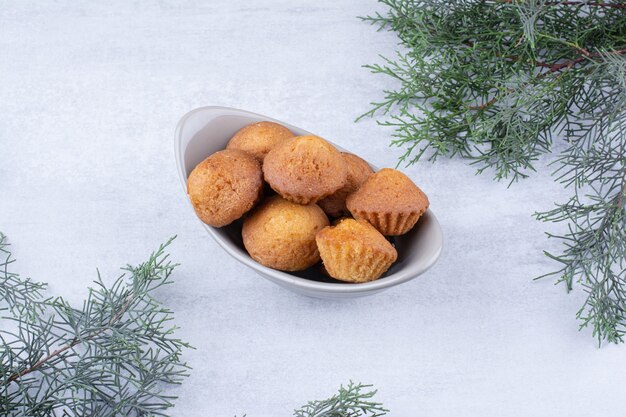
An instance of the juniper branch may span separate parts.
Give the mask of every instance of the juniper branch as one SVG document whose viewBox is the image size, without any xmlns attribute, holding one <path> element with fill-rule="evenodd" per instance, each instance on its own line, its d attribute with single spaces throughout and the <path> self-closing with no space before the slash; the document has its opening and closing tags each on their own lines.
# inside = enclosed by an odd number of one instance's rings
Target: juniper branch
<svg viewBox="0 0 626 417">
<path fill-rule="evenodd" d="M 28 320 L 34 320 L 42 310 L 42 305 L 40 301 L 42 294 L 45 289 L 45 284 L 35 282 L 29 279 L 23 279 L 8 269 L 14 261 L 11 256 L 6 236 L 0 232 L 0 260 L 0 279 L 0 300 L 4 301 L 0 305 L 0 313 L 4 310 L 8 310 L 13 315 L 22 317 Z"/>
<path fill-rule="evenodd" d="M 312 401 L 294 411 L 294 417 L 379 417 L 387 414 L 388 410 L 383 407 L 381 403 L 376 402 L 371 400 L 377 392 L 374 390 L 370 390 L 371 385 L 350 382 L 346 387 L 341 386 L 337 394 L 325 400 Z"/>
<path fill-rule="evenodd" d="M 399 84 L 398 88 L 384 92 L 384 100 L 372 104 L 372 109 L 360 117 L 378 117 L 380 124 L 394 129 L 392 144 L 405 149 L 398 163 L 414 163 L 423 158 L 433 161 L 440 157 L 460 156 L 469 160 L 480 172 L 491 171 L 496 179 L 508 179 L 512 183 L 534 171 L 536 159 L 552 152 L 554 140 L 565 140 L 566 149 L 557 160 L 555 178 L 574 191 L 571 200 L 537 216 L 541 220 L 568 223 L 569 233 L 558 237 L 565 245 L 562 254 L 545 253 L 562 266 L 555 272 L 570 290 L 577 280 L 589 295 L 578 314 L 582 327 L 590 325 L 599 341 L 622 342 L 626 326 L 626 249 L 624 202 L 626 130 L 623 125 L 626 114 L 626 14 L 624 1 L 581 1 L 503 0 L 497 1 L 381 0 L 389 9 L 388 13 L 362 18 L 378 27 L 396 32 L 403 47 L 393 59 L 383 58 L 382 63 L 365 66 L 375 73 L 391 77 Z"/>
<path fill-rule="evenodd" d="M 136 267 L 125 267 L 126 273 L 117 278 L 111 286 L 106 286 L 100 276 L 80 309 L 75 308 L 61 298 L 43 300 L 40 293 L 22 293 L 19 276 L 4 269 L 4 279 L 12 277 L 11 291 L 21 293 L 38 307 L 27 321 L 22 314 L 12 314 L 4 318 L 0 336 L 0 414 L 4 416 L 63 416 L 67 415 L 130 416 L 165 415 L 163 411 L 172 406 L 173 397 L 162 390 L 167 385 L 180 383 L 187 374 L 188 367 L 181 360 L 182 351 L 190 345 L 174 337 L 175 327 L 168 324 L 172 319 L 172 313 L 151 296 L 157 289 L 170 283 L 170 276 L 176 265 L 171 263 L 164 252 L 170 240 L 153 253 L 146 262 Z M 11 299 L 3 298 L 0 302 L 11 305 Z"/>
</svg>

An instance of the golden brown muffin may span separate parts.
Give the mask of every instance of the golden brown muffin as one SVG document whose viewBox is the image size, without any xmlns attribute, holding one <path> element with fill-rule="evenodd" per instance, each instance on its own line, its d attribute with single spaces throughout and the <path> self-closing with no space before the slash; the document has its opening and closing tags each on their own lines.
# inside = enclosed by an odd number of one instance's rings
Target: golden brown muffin
<svg viewBox="0 0 626 417">
<path fill-rule="evenodd" d="M 325 212 L 330 217 L 339 217 L 349 215 L 345 202 L 347 196 L 358 189 L 373 172 L 373 171 L 367 162 L 354 154 L 342 152 L 342 156 L 347 165 L 347 179 L 345 185 L 334 193 L 327 197 L 321 200 L 317 203 Z"/>
<path fill-rule="evenodd" d="M 344 186 L 347 176 L 347 166 L 341 154 L 329 143 L 323 139 L 312 135 L 295 137 L 274 147 L 267 155 L 264 161 L 263 170 L 265 179 L 275 191 L 286 199 L 301 204 L 308 204 L 313 203 L 333 193 Z"/>
<path fill-rule="evenodd" d="M 427 196 L 413 182 L 409 177 L 397 170 L 384 168 L 368 178 L 357 191 L 347 197 L 346 202 L 347 208 L 356 219 L 365 219 L 384 235 L 401 235 L 407 232 L 414 226 L 421 215 L 427 210 L 429 203 Z"/>
<path fill-rule="evenodd" d="M 282 142 L 295 136 L 288 128 L 276 123 L 267 121 L 263 121 L 246 126 L 239 130 L 230 140 L 227 145 L 227 149 L 238 149 L 252 154 L 258 161 L 262 163 L 266 155 L 273 147 Z"/>
<path fill-rule="evenodd" d="M 371 281 L 380 277 L 397 260 L 397 251 L 385 237 L 366 221 L 346 218 L 338 222 L 337 225 L 324 228 L 316 236 L 317 245 L 325 268 L 329 275 L 338 280 L 357 283 Z"/>
<path fill-rule="evenodd" d="M 261 197 L 263 184 L 261 167 L 258 161 L 250 154 L 237 150 L 222 150 L 213 154 L 196 166 L 189 176 L 187 182 L 187 192 L 198 217 L 207 224 L 214 227 L 221 227 L 229 224 L 241 217 L 252 208 Z"/>
<path fill-rule="evenodd" d="M 312 266 L 320 260 L 319 254 L 315 240 L 316 233 L 330 223 L 322 210 L 316 204 L 306 205 L 300 205 L 286 200 L 278 196 L 272 196 L 267 199 L 244 220 L 242 235 L 245 248 L 254 260 L 268 267 L 284 271 L 300 271 Z"/>
</svg>

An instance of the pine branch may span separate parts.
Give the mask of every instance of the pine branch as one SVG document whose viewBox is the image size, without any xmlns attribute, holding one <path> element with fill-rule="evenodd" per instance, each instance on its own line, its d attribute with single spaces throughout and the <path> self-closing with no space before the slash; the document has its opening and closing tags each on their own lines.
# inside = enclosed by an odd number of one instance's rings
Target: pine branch
<svg viewBox="0 0 626 417">
<path fill-rule="evenodd" d="M 556 160 L 555 179 L 572 189 L 574 195 L 569 201 L 537 216 L 541 220 L 568 223 L 569 233 L 556 237 L 565 244 L 562 254 L 545 253 L 562 266 L 554 273 L 571 290 L 577 280 L 588 294 L 588 300 L 577 314 L 583 326 L 591 326 L 599 341 L 622 341 L 626 324 L 626 312 L 624 197 L 626 142 L 626 63 L 626 5 L 622 2 L 547 1 L 543 0 L 460 1 L 428 0 L 381 0 L 389 9 L 388 13 L 362 18 L 370 23 L 397 33 L 404 48 L 393 59 L 383 58 L 383 63 L 366 66 L 373 72 L 393 78 L 400 86 L 384 93 L 384 99 L 372 104 L 372 109 L 360 117 L 378 117 L 380 124 L 394 129 L 392 144 L 405 149 L 398 162 L 412 164 L 423 158 L 433 161 L 440 157 L 458 156 L 468 159 L 480 172 L 491 171 L 497 180 L 508 179 L 512 183 L 531 174 L 537 159 L 552 152 L 554 140 L 565 140 L 568 149 Z"/>
<path fill-rule="evenodd" d="M 298 417 L 379 417 L 387 414 L 388 410 L 383 407 L 381 403 L 371 401 L 377 391 L 368 389 L 373 386 L 359 383 L 355 384 L 351 380 L 347 387 L 341 386 L 337 394 L 325 400 L 312 401 L 303 406 L 299 409 L 295 410 L 293 416 Z"/>
<path fill-rule="evenodd" d="M 69 415 L 128 416 L 165 415 L 163 411 L 172 406 L 173 397 L 161 391 L 165 385 L 180 383 L 187 374 L 188 367 L 179 359 L 188 344 L 172 337 L 176 328 L 168 325 L 172 318 L 172 313 L 160 305 L 151 295 L 155 290 L 170 283 L 170 275 L 175 267 L 164 252 L 171 239 L 151 255 L 148 261 L 138 266 L 124 268 L 130 276 L 122 275 L 110 286 L 106 286 L 99 275 L 81 309 L 75 309 L 61 298 L 42 300 L 40 294 L 28 295 L 40 314 L 30 316 L 27 320 L 21 313 L 7 316 L 0 331 L 0 414 L 4 416 L 44 416 Z M 4 277 L 13 277 L 12 291 L 20 291 L 19 276 L 4 269 Z M 3 303 L 12 302 L 4 298 Z"/>
<path fill-rule="evenodd" d="M 0 303 L 0 313 L 4 309 L 15 315 L 28 320 L 33 320 L 37 318 L 42 311 L 42 305 L 40 299 L 42 294 L 45 289 L 45 284 L 34 282 L 29 279 L 22 279 L 16 274 L 9 271 L 9 267 L 14 261 L 9 250 L 9 246 L 5 235 L 0 232 L 0 259 L 5 258 L 0 263 L 0 300 L 3 300 L 4 306 Z"/>
<path fill-rule="evenodd" d="M 385 415 L 390 411 L 383 407 L 382 403 L 377 402 L 372 400 L 377 391 L 372 389 L 372 385 L 350 382 L 346 387 L 340 386 L 338 393 L 325 400 L 318 400 L 309 402 L 298 409 L 294 410 L 293 417 L 380 417 Z"/>
<path fill-rule="evenodd" d="M 577 278 L 588 293 L 588 298 L 577 314 L 583 327 L 591 326 L 598 341 L 621 342 L 626 332 L 626 209 L 624 202 L 626 185 L 626 61 L 607 54 L 605 63 L 590 74 L 588 90 L 580 93 L 593 98 L 597 105 L 586 109 L 565 129 L 571 145 L 558 160 L 557 179 L 574 190 L 575 194 L 568 203 L 558 205 L 554 210 L 537 214 L 538 219 L 558 222 L 569 221 L 569 232 L 563 236 L 552 236 L 565 242 L 565 251 L 561 255 L 547 254 L 563 266 L 550 275 L 558 275 L 570 291 L 573 286 L 573 281 Z"/>
<path fill-rule="evenodd" d="M 550 64 L 540 61 L 536 61 L 534 64 L 538 66 L 548 68 L 548 72 L 541 73 L 536 76 L 534 82 L 546 76 L 564 69 L 571 69 L 576 65 L 589 59 L 597 58 L 606 56 L 607 54 L 612 55 L 622 55 L 626 54 L 626 48 L 624 48 L 619 50 L 606 52 L 590 53 L 583 49 L 585 56 L 574 59 L 554 64 Z M 494 104 L 502 98 L 502 96 L 494 96 L 492 99 L 485 103 L 479 105 L 467 107 L 471 110 L 482 110 Z M 513 88 L 509 88 L 504 95 L 505 96 L 515 91 Z M 532 84 L 532 82 L 528 82 L 525 86 Z M 506 57 L 512 59 L 515 57 Z"/>
<path fill-rule="evenodd" d="M 546 2 L 545 5 L 556 6 L 584 6 L 601 7 L 621 9 L 626 9 L 626 4 L 605 3 L 595 2 L 573 1 L 564 1 L 562 2 Z M 512 0 L 508 2 L 513 2 Z"/>
</svg>

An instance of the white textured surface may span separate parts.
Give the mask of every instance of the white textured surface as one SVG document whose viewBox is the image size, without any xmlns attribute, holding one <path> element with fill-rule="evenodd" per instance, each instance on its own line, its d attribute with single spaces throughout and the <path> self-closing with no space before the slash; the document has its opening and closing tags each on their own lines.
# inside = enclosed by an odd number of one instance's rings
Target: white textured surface
<svg viewBox="0 0 626 417">
<path fill-rule="evenodd" d="M 396 41 L 392 33 L 379 33 L 354 17 L 378 9 L 374 1 L 182 1 L 53 2 L 1 1 L 0 11 L 0 228 L 11 237 L 20 273 L 50 283 L 51 292 L 80 302 L 98 267 L 112 279 L 116 266 L 141 261 L 158 243 L 178 233 L 172 257 L 182 264 L 175 275 L 177 283 L 159 295 L 176 311 L 181 335 L 198 348 L 185 356 L 194 369 L 191 378 L 175 392 L 180 398 L 172 416 L 229 416 L 242 413 L 258 417 L 285 415 L 307 400 L 324 397 L 350 378 L 378 385 L 380 397 L 396 416 L 610 416 L 623 414 L 626 347 L 609 346 L 598 349 L 586 330 L 579 333 L 573 316 L 584 298 L 580 290 L 568 296 L 550 281 L 533 282 L 531 278 L 553 267 L 540 252 L 549 245 L 542 233 L 545 227 L 530 218 L 532 213 L 567 195 L 544 173 L 508 189 L 456 160 L 414 166 L 405 170 L 427 192 L 447 238 L 440 262 L 422 278 L 370 298 L 337 302 L 303 298 L 276 287 L 225 256 L 209 238 L 186 204 L 175 171 L 172 145 L 174 125 L 183 113 L 200 105 L 217 104 L 243 108 L 273 116 L 319 133 L 381 166 L 393 166 L 400 151 L 387 148 L 390 133 L 369 121 L 352 123 L 391 81 L 370 74 L 360 65 L 376 61 L 379 53 L 390 55 Z"/>
</svg>

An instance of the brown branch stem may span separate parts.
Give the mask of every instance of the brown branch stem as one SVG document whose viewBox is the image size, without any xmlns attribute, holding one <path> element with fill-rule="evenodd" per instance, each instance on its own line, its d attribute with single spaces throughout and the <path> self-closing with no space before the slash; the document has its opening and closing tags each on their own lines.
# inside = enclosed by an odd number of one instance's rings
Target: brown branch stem
<svg viewBox="0 0 626 417">
<path fill-rule="evenodd" d="M 602 53 L 591 53 L 587 52 L 585 55 L 572 60 L 563 62 L 561 63 L 553 64 L 550 68 L 549 72 L 554 72 L 558 71 L 563 68 L 567 67 L 571 67 L 577 64 L 582 62 L 586 59 L 591 58 L 596 58 L 602 56 Z M 608 54 L 612 54 L 621 55 L 626 54 L 626 47 L 618 50 L 607 52 Z"/>
<path fill-rule="evenodd" d="M 535 80 L 541 79 L 548 75 L 559 71 L 563 69 L 569 69 L 587 59 L 593 59 L 602 56 L 602 53 L 587 53 L 585 55 L 574 59 L 554 64 L 548 64 L 541 62 L 542 63 L 535 62 L 536 65 L 543 67 L 549 68 L 549 70 L 536 76 Z M 482 110 L 492 105 L 502 98 L 511 93 L 515 89 L 509 88 L 503 96 L 496 96 L 487 102 L 474 106 L 469 107 L 470 110 Z M 623 55 L 626 54 L 626 47 L 618 50 L 607 52 L 609 54 Z"/>
<path fill-rule="evenodd" d="M 90 340 L 101 334 L 112 326 L 115 322 L 119 320 L 126 311 L 134 298 L 129 298 L 120 309 L 111 318 L 105 327 L 81 339 L 75 338 L 68 344 L 57 349 L 47 355 L 28 368 L 13 374 L 7 380 L 7 385 L 12 382 L 13 382 L 22 377 L 35 371 L 52 359 L 61 355 L 68 350 L 79 344 L 85 340 Z"/>
</svg>

